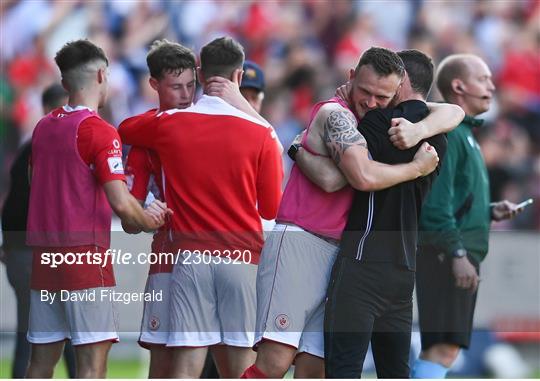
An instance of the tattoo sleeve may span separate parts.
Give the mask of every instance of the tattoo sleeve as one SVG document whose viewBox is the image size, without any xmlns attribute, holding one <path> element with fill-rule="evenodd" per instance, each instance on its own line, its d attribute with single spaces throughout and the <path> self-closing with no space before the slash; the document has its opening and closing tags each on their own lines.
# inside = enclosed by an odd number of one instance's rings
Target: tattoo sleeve
<svg viewBox="0 0 540 381">
<path fill-rule="evenodd" d="M 361 146 L 367 148 L 367 144 L 365 138 L 357 131 L 357 122 L 353 115 L 349 111 L 341 110 L 339 111 L 331 111 L 325 122 L 324 129 L 323 139 L 336 165 L 340 165 L 339 164 L 343 155 L 348 148 L 355 146 Z"/>
</svg>

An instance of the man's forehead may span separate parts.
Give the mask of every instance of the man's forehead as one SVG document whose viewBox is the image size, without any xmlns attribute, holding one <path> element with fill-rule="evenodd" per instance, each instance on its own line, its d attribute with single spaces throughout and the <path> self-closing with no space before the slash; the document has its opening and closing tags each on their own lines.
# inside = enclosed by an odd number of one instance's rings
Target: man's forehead
<svg viewBox="0 0 540 381">
<path fill-rule="evenodd" d="M 194 81 L 195 75 L 194 69 L 190 68 L 185 68 L 187 69 L 182 69 L 166 71 L 162 76 L 162 80 L 169 82 L 181 83 Z"/>
<path fill-rule="evenodd" d="M 375 91 L 387 94 L 388 93 L 395 93 L 402 81 L 402 79 L 398 75 L 394 73 L 387 76 L 382 75 L 378 75 L 373 69 L 366 65 L 361 67 L 358 72 L 355 78 L 356 85 L 365 88 L 369 89 L 371 91 Z"/>
</svg>

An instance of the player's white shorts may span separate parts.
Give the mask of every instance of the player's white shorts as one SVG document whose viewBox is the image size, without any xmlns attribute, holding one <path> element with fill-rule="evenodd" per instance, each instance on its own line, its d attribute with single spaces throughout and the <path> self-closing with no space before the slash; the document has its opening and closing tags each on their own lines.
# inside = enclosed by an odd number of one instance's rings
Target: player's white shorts
<svg viewBox="0 0 540 381">
<path fill-rule="evenodd" d="M 257 312 L 255 344 L 259 343 L 263 338 L 289 345 L 297 348 L 299 352 L 305 352 L 324 359 L 324 307 L 327 288 L 332 268 L 338 252 L 338 247 L 296 226 L 277 224 L 265 242 L 261 256 L 257 277 Z"/>
<path fill-rule="evenodd" d="M 109 341 L 118 342 L 118 321 L 116 307 L 113 302 L 107 298 L 101 298 L 101 290 L 110 290 L 115 288 L 107 288 L 99 287 L 73 291 L 61 291 L 48 293 L 49 297 L 45 298 L 44 291 L 38 290 L 31 290 L 30 301 L 29 326 L 27 338 L 30 343 L 37 344 L 51 343 L 71 339 L 72 345 L 81 345 Z M 54 295 L 54 299 L 51 303 L 50 295 Z M 77 297 L 77 301 L 72 300 Z"/>
<path fill-rule="evenodd" d="M 175 347 L 182 346 L 207 346 L 221 343 L 232 346 L 249 347 L 253 345 L 255 324 L 256 302 L 255 288 L 257 265 L 246 263 L 225 263 L 222 257 L 200 256 L 205 260 L 200 262 L 194 257 L 188 258 L 183 252 L 174 267 L 171 280 L 170 325 L 170 332 L 167 346 Z"/>
<path fill-rule="evenodd" d="M 170 292 L 170 287 L 171 273 L 155 273 L 149 275 L 146 283 L 145 292 L 150 293 L 153 291 L 162 293 L 162 301 L 157 301 L 153 300 L 144 302 L 143 318 L 141 324 L 141 333 L 139 339 L 139 344 L 146 349 L 151 344 L 166 345 L 169 333 L 169 322 L 170 316 L 169 312 Z"/>
</svg>

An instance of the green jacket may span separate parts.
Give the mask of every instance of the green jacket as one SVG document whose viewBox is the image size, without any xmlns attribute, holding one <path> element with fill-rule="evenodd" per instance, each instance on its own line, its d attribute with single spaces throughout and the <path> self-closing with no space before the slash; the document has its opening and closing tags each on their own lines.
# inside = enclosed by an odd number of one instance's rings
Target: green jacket
<svg viewBox="0 0 540 381">
<path fill-rule="evenodd" d="M 433 248 L 448 255 L 459 249 L 466 249 L 478 262 L 482 261 L 488 250 L 489 232 L 491 217 L 489 187 L 489 181 L 486 167 L 478 144 L 472 133 L 472 128 L 482 124 L 481 120 L 466 116 L 461 124 L 454 130 L 447 134 L 448 140 L 447 149 L 440 172 L 434 183 L 431 191 L 427 197 L 422 209 L 419 227 L 419 245 Z"/>
</svg>

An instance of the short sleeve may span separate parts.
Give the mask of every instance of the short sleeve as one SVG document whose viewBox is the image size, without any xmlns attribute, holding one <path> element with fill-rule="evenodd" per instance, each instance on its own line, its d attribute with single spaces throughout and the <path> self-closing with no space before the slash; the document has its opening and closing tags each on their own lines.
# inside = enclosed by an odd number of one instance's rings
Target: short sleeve
<svg viewBox="0 0 540 381">
<path fill-rule="evenodd" d="M 92 168 L 95 176 L 100 184 L 115 180 L 125 181 L 124 170 L 122 160 L 122 145 L 121 140 L 115 128 L 98 117 L 90 117 L 82 122 L 79 128 L 78 141 L 79 152 L 84 161 Z"/>
</svg>

